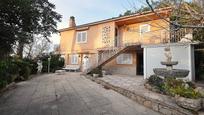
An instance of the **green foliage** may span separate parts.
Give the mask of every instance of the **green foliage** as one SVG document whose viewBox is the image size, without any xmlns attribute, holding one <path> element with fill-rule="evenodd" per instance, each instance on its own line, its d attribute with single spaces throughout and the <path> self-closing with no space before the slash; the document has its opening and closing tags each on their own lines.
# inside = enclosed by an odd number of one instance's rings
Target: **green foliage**
<svg viewBox="0 0 204 115">
<path fill-rule="evenodd" d="M 161 92 L 161 93 L 165 93 L 164 84 L 164 80 L 159 77 L 156 75 L 151 75 L 148 79 L 147 83 L 148 82 L 151 86 L 155 86 L 153 87 L 155 88 Z"/>
<path fill-rule="evenodd" d="M 165 78 L 164 80 L 155 75 L 151 75 L 153 76 L 150 76 L 147 82 L 149 84 L 154 88 L 158 90 L 160 93 L 165 94 L 172 96 L 174 96 L 178 95 L 182 97 L 194 99 L 201 98 L 201 94 L 197 91 L 194 89 L 196 88 L 194 84 L 191 82 L 185 82 L 181 80 L 177 80 L 176 78 Z"/>
<path fill-rule="evenodd" d="M 47 0 L 1 0 L 0 3 L 0 33 L 0 54 L 2 54 L 0 57 L 1 58 L 8 55 L 12 50 L 12 46 L 18 42 L 20 47 L 16 50 L 22 50 L 25 43 L 26 44 L 32 42 L 34 38 L 32 37 L 35 35 L 40 35 L 46 38 L 50 36 L 53 33 L 57 32 L 57 22 L 60 21 L 61 17 L 58 13 L 54 11 L 55 7 L 55 5 L 51 3 Z"/>
<path fill-rule="evenodd" d="M 9 59 L 5 60 L 1 60 L 0 63 L 0 88 L 2 88 L 6 86 L 8 84 L 14 81 L 18 75 L 19 70 L 17 65 L 13 63 L 13 60 Z"/>
<path fill-rule="evenodd" d="M 99 74 L 99 77 L 103 77 L 102 71 L 101 67 L 100 67 L 93 69 L 91 72 L 92 76 L 94 74 Z"/>
<path fill-rule="evenodd" d="M 54 72 L 59 69 L 63 68 L 64 64 L 64 59 L 60 57 L 62 56 L 58 54 L 51 54 L 49 55 L 45 55 L 41 57 L 40 56 L 40 60 L 42 60 L 42 63 L 43 67 L 42 72 L 46 72 L 44 73 L 48 72 L 48 58 L 51 58 L 50 63 L 50 72 Z"/>
<path fill-rule="evenodd" d="M 174 78 L 166 78 L 165 81 L 165 88 L 167 93 L 173 96 L 178 95 L 183 97 L 188 98 L 194 99 L 201 98 L 201 94 L 199 92 L 195 91 L 193 86 L 192 83 L 188 82 L 189 83 L 186 83 L 181 80 L 177 80 Z"/>
<path fill-rule="evenodd" d="M 20 80 L 25 80 L 29 79 L 30 73 L 31 73 L 30 64 L 29 63 L 25 61 L 20 59 L 16 59 L 15 62 L 16 66 L 17 65 L 19 69 L 19 75 L 17 79 Z"/>
<path fill-rule="evenodd" d="M 31 74 L 36 74 L 37 73 L 37 69 L 38 65 L 37 64 L 37 60 L 35 60 L 24 58 L 26 59 L 22 59 L 26 62 L 29 63 L 29 67 L 31 70 Z"/>
<path fill-rule="evenodd" d="M 20 59 L 16 57 L 10 57 L 6 59 L 0 61 L 0 89 L 4 87 L 8 84 L 12 82 L 17 81 L 25 80 L 29 79 L 29 77 L 31 73 L 34 74 L 37 72 L 37 64 L 35 60 L 25 59 Z"/>
<path fill-rule="evenodd" d="M 50 70 L 51 72 L 55 72 L 55 70 L 61 69 L 64 65 L 64 59 L 60 57 L 62 55 L 51 55 L 50 66 Z"/>
</svg>

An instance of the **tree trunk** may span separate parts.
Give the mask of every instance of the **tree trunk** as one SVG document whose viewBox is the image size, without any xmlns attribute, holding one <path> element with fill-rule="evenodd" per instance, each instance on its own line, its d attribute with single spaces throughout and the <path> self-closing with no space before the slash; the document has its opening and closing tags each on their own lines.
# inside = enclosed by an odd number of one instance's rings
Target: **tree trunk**
<svg viewBox="0 0 204 115">
<path fill-rule="evenodd" d="M 21 58 L 23 58 L 23 53 L 24 43 L 21 41 L 20 40 L 18 46 L 17 51 L 17 55 Z"/>
</svg>

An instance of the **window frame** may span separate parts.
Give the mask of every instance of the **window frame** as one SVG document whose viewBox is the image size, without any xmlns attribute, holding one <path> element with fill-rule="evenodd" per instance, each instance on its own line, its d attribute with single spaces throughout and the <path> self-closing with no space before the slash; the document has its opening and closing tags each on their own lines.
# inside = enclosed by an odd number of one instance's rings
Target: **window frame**
<svg viewBox="0 0 204 115">
<path fill-rule="evenodd" d="M 140 26 L 140 30 L 139 31 L 140 35 L 142 35 L 148 32 L 150 32 L 150 28 L 151 28 L 150 24 L 143 24 L 141 25 Z M 142 33 L 142 31 L 141 31 L 143 26 L 144 27 L 147 26 L 148 26 L 148 30 Z"/>
<path fill-rule="evenodd" d="M 71 56 L 70 63 L 74 65 L 77 65 L 78 63 L 78 54 L 72 54 Z M 74 59 L 75 58 L 77 59 Z M 75 63 L 75 61 L 76 61 L 76 62 Z"/>
<path fill-rule="evenodd" d="M 76 43 L 87 43 L 87 38 L 88 40 L 87 35 L 87 31 L 78 31 L 76 34 Z M 85 34 L 85 41 L 81 41 L 83 40 L 82 34 L 83 35 L 84 32 Z M 80 38 L 80 42 L 78 37 L 78 35 L 79 37 L 79 33 L 81 37 Z"/>
<path fill-rule="evenodd" d="M 116 57 L 116 64 L 121 65 L 132 65 L 133 63 L 133 54 L 131 53 L 123 53 L 119 55 Z M 128 62 L 124 61 L 124 55 L 130 55 L 130 60 L 129 58 L 130 62 L 126 63 Z M 122 58 L 122 62 L 121 59 L 119 58 Z M 123 57 L 121 57 L 121 56 L 122 56 Z"/>
</svg>

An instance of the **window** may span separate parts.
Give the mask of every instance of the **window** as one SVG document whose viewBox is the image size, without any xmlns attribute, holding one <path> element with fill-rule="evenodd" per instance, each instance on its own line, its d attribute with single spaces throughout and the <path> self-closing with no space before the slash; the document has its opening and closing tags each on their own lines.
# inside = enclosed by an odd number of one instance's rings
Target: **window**
<svg viewBox="0 0 204 115">
<path fill-rule="evenodd" d="M 143 24 L 145 25 L 140 25 L 140 34 L 143 34 L 150 31 L 150 25 L 148 24 Z"/>
<path fill-rule="evenodd" d="M 78 64 L 78 55 L 77 54 L 73 54 L 72 56 L 71 54 L 71 64 Z"/>
<path fill-rule="evenodd" d="M 119 54 L 121 55 L 117 56 L 116 60 L 117 64 L 132 64 L 132 54 L 126 53 L 122 54 Z"/>
<path fill-rule="evenodd" d="M 81 32 L 77 32 L 77 37 L 76 35 L 77 38 L 76 39 L 77 43 L 86 43 L 87 41 L 87 31 L 79 31 Z"/>
</svg>

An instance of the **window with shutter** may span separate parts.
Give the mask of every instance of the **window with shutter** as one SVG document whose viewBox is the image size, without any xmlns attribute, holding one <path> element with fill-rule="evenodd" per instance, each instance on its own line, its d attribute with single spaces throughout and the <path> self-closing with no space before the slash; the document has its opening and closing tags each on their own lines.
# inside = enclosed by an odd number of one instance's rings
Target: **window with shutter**
<svg viewBox="0 0 204 115">
<path fill-rule="evenodd" d="M 77 32 L 77 34 L 76 39 L 77 43 L 86 43 L 87 41 L 87 31 L 79 31 L 81 32 Z"/>
<path fill-rule="evenodd" d="M 128 53 L 123 53 L 125 54 L 119 54 L 121 55 L 117 56 L 116 60 L 117 64 L 132 64 L 133 63 L 132 60 L 132 54 Z"/>
</svg>

